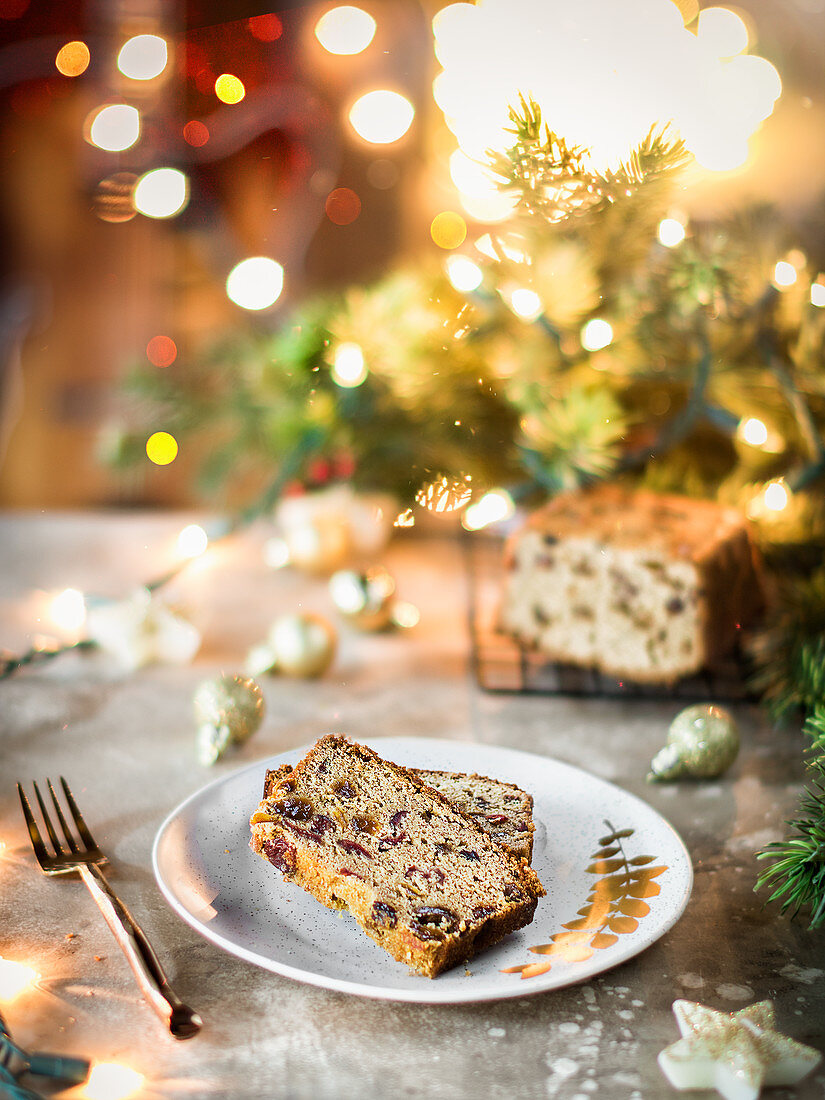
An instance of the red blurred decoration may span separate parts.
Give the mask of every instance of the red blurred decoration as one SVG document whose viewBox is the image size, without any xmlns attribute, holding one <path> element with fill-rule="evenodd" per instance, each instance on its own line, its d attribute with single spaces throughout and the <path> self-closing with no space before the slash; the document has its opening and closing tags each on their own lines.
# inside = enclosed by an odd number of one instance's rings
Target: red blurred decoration
<svg viewBox="0 0 825 1100">
<path fill-rule="evenodd" d="M 253 37 L 263 42 L 271 42 L 280 38 L 283 32 L 283 26 L 278 16 L 274 14 L 265 14 L 249 18 L 246 25 Z"/>
<path fill-rule="evenodd" d="M 361 199 L 352 189 L 345 187 L 333 189 L 328 195 L 325 204 L 325 209 L 327 216 L 334 224 L 342 226 L 349 225 L 357 219 L 361 211 Z"/>
<path fill-rule="evenodd" d="M 210 134 L 207 126 L 203 123 L 197 120 L 191 120 L 184 125 L 183 130 L 183 136 L 185 141 L 192 147 L 203 147 L 209 140 Z"/>
<path fill-rule="evenodd" d="M 146 349 L 147 358 L 155 367 L 164 368 L 170 366 L 175 360 L 177 356 L 177 347 L 174 341 L 170 337 L 163 335 L 157 335 L 149 340 Z"/>
</svg>

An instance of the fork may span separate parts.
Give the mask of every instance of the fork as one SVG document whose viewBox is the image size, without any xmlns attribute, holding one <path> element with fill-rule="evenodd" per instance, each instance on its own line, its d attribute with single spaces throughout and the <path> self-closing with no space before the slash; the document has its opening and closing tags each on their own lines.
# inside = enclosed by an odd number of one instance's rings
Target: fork
<svg viewBox="0 0 825 1100">
<path fill-rule="evenodd" d="M 22 785 L 18 782 L 17 787 L 24 816 L 35 855 L 42 871 L 49 875 L 78 873 L 91 893 L 126 957 L 145 997 L 176 1039 L 183 1040 L 196 1035 L 202 1026 L 201 1017 L 181 1001 L 173 991 L 155 952 L 144 933 L 107 881 L 100 867 L 109 861 L 95 841 L 64 778 L 60 776 L 60 783 L 79 838 L 75 838 L 63 812 L 51 781 L 46 781 L 65 843 L 61 841 L 55 829 L 37 783 L 33 783 L 34 791 L 53 850 L 52 855 L 43 839 Z"/>
</svg>

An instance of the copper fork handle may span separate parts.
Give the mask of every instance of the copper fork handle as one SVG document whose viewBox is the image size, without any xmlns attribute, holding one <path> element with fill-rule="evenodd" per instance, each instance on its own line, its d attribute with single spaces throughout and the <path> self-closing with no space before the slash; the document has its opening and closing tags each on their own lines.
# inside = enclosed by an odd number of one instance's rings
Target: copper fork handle
<svg viewBox="0 0 825 1100">
<path fill-rule="evenodd" d="M 171 987 L 155 952 L 144 933 L 125 905 L 115 893 L 97 865 L 80 863 L 78 870 L 125 955 L 145 997 L 176 1039 L 182 1040 L 195 1036 L 202 1026 L 201 1017 L 178 998 Z"/>
</svg>

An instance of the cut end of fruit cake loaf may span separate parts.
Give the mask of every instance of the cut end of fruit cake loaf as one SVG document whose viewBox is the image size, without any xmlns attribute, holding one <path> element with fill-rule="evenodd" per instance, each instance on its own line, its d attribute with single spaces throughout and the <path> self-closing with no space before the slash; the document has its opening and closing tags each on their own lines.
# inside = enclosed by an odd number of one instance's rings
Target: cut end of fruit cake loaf
<svg viewBox="0 0 825 1100">
<path fill-rule="evenodd" d="M 408 768 L 411 773 L 443 795 L 455 806 L 474 820 L 479 828 L 517 857 L 531 862 L 535 826 L 532 815 L 533 797 L 516 785 L 476 774 L 455 773 L 445 771 Z M 274 787 L 292 771 L 292 766 L 287 764 L 276 770 L 267 770 L 263 792 L 263 798 L 270 798 Z"/>
<path fill-rule="evenodd" d="M 763 606 L 763 591 L 758 562 L 745 519 L 735 510 L 710 501 L 625 490 L 613 484 L 562 494 L 529 517 L 524 527 L 510 536 L 505 555 L 506 576 L 500 615 L 501 629 L 558 662 L 595 668 L 605 673 L 642 682 L 667 683 L 714 666 L 735 648 L 740 629 L 754 622 Z"/>
<path fill-rule="evenodd" d="M 251 818 L 251 848 L 329 908 L 349 910 L 367 934 L 393 957 L 431 978 L 495 943 L 530 922 L 544 890 L 535 872 L 480 829 L 475 822 L 412 772 L 380 758 L 374 751 L 333 733 L 321 738 L 300 763 L 275 782 L 267 781 L 267 794 Z"/>
</svg>

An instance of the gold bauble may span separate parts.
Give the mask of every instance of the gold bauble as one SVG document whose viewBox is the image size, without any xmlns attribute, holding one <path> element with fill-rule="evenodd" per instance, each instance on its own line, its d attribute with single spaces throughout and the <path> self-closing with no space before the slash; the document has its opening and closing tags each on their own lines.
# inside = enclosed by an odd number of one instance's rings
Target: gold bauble
<svg viewBox="0 0 825 1100">
<path fill-rule="evenodd" d="M 361 630 L 374 631 L 385 629 L 392 621 L 395 590 L 395 582 L 391 574 L 381 566 L 362 572 L 351 570 L 342 570 L 335 573 L 329 581 L 330 595 L 339 613 Z"/>
<path fill-rule="evenodd" d="M 337 637 L 334 628 L 322 616 L 311 613 L 295 613 L 282 616 L 273 623 L 268 636 L 267 644 L 274 659 L 274 670 L 289 675 L 310 678 L 322 675 L 330 665 L 335 653 Z"/>
</svg>

